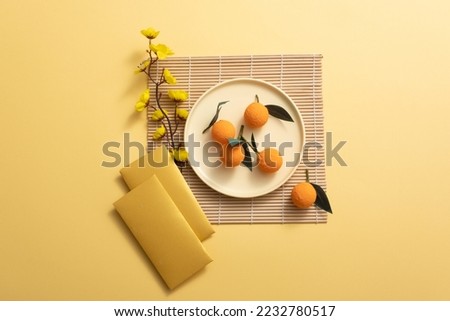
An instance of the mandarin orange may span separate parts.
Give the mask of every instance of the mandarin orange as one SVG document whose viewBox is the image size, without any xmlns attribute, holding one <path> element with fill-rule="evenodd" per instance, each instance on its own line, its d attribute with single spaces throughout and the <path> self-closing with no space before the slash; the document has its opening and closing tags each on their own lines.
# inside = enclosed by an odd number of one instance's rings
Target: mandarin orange
<svg viewBox="0 0 450 321">
<path fill-rule="evenodd" d="M 281 167 L 283 163 L 283 159 L 282 157 L 276 149 L 272 148 L 267 148 L 258 153 L 258 168 L 262 171 L 266 173 L 273 173 L 279 170 Z"/>
<path fill-rule="evenodd" d="M 258 128 L 263 126 L 268 121 L 269 115 L 268 109 L 262 104 L 258 102 L 252 102 L 246 109 L 244 113 L 244 120 L 247 125 L 252 128 Z"/>
<path fill-rule="evenodd" d="M 309 207 L 313 205 L 316 199 L 317 195 L 316 191 L 312 185 L 308 182 L 303 182 L 298 184 L 292 189 L 291 196 L 292 201 L 296 207 L 303 209 L 309 208 Z"/>
<path fill-rule="evenodd" d="M 212 138 L 216 141 L 223 145 L 229 144 L 228 143 L 228 139 L 230 138 L 234 138 L 236 133 L 235 126 L 230 122 L 226 120 L 219 120 L 212 126 L 211 131 Z"/>
<path fill-rule="evenodd" d="M 225 145 L 227 146 L 223 146 L 222 160 L 225 167 L 235 167 L 239 165 L 243 161 L 245 156 L 243 146 L 239 145 L 232 147 L 229 145 Z"/>
</svg>

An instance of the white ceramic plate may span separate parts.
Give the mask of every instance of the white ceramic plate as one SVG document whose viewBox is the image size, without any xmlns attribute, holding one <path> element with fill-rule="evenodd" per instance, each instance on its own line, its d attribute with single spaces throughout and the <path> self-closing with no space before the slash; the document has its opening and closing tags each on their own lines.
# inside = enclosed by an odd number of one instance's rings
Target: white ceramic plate
<svg viewBox="0 0 450 321">
<path fill-rule="evenodd" d="M 301 159 L 305 136 L 302 118 L 295 103 L 280 89 L 264 81 L 244 78 L 239 78 L 223 82 L 211 88 L 200 97 L 193 107 L 185 125 L 184 139 L 192 168 L 202 181 L 215 190 L 229 196 L 242 198 L 257 197 L 271 192 L 279 187 L 287 181 L 295 171 Z M 242 164 L 234 168 L 228 168 L 223 165 L 218 154 L 217 143 L 213 142 L 210 129 L 203 133 L 202 132 L 209 124 L 216 112 L 217 105 L 224 101 L 229 101 L 221 109 L 218 120 L 224 119 L 229 121 L 235 125 L 237 134 L 242 124 L 245 126 L 243 136 L 249 141 L 253 132 L 259 151 L 268 145 L 265 141 L 270 143 L 273 147 L 278 149 L 283 157 L 284 162 L 279 171 L 270 174 L 261 172 L 256 166 L 251 171 Z M 295 121 L 289 122 L 270 116 L 268 121 L 262 128 L 252 129 L 245 125 L 243 115 L 247 106 L 255 100 L 255 94 L 261 103 L 267 105 L 271 104 L 283 107 Z M 255 153 L 251 151 L 253 158 Z"/>
</svg>

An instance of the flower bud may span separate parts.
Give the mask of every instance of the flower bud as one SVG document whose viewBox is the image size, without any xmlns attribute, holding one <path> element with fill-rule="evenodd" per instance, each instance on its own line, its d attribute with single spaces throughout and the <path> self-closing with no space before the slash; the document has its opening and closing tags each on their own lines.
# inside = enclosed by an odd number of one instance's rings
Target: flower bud
<svg viewBox="0 0 450 321">
<path fill-rule="evenodd" d="M 168 95 L 170 99 L 176 102 L 183 102 L 187 100 L 189 96 L 187 92 L 183 90 L 168 90 Z"/>
<path fill-rule="evenodd" d="M 141 34 L 148 38 L 149 39 L 153 39 L 157 37 L 159 33 L 159 31 L 158 31 L 153 28 L 149 27 L 149 28 L 141 30 Z"/>
<path fill-rule="evenodd" d="M 188 153 L 185 148 L 181 147 L 179 148 L 174 150 L 173 152 L 173 156 L 176 161 L 182 162 L 186 162 L 188 159 Z"/>
<path fill-rule="evenodd" d="M 185 120 L 186 120 L 189 114 L 189 111 L 185 109 L 177 109 L 177 113 L 176 113 L 179 118 Z"/>
<path fill-rule="evenodd" d="M 156 140 L 158 140 L 162 138 L 166 133 L 166 129 L 163 125 L 156 129 L 156 130 L 153 135 L 153 139 Z"/>
<path fill-rule="evenodd" d="M 164 113 L 159 109 L 158 109 L 154 111 L 151 116 L 151 120 L 156 121 L 162 120 L 164 117 Z M 166 114 L 167 116 L 167 112 L 165 109 L 164 111 Z"/>
</svg>

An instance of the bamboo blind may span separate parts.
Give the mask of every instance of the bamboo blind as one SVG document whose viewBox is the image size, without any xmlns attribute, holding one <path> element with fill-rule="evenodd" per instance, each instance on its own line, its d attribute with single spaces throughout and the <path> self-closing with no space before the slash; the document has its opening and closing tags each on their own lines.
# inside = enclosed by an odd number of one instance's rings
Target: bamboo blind
<svg viewBox="0 0 450 321">
<path fill-rule="evenodd" d="M 294 101 L 300 112 L 304 121 L 306 137 L 304 142 L 317 144 L 308 150 L 308 163 L 321 164 L 317 166 L 308 167 L 309 171 L 310 181 L 320 185 L 326 190 L 323 119 L 322 81 L 322 56 L 318 54 L 302 54 L 300 55 L 217 56 L 180 57 L 172 57 L 166 60 L 158 61 L 156 72 L 157 76 L 163 68 L 168 68 L 177 80 L 177 84 L 168 88 L 183 89 L 189 92 L 189 99 L 182 107 L 191 108 L 202 94 L 211 87 L 223 81 L 236 78 L 252 78 L 266 81 L 276 86 L 282 90 Z M 265 223 L 327 223 L 327 213 L 320 209 L 312 207 L 306 210 L 301 210 L 293 206 L 290 199 L 291 188 L 298 183 L 305 180 L 305 163 L 301 162 L 293 175 L 285 184 L 269 194 L 255 198 L 243 199 L 226 196 L 219 193 L 209 187 L 201 181 L 190 167 L 184 168 L 182 173 L 211 223 L 216 224 Z M 148 150 L 152 149 L 160 142 L 153 142 L 152 135 L 158 124 L 148 119 Z M 169 103 L 168 98 L 163 95 L 162 104 Z M 183 128 L 179 129 L 181 139 Z M 149 118 L 152 111 L 148 110 Z"/>
</svg>

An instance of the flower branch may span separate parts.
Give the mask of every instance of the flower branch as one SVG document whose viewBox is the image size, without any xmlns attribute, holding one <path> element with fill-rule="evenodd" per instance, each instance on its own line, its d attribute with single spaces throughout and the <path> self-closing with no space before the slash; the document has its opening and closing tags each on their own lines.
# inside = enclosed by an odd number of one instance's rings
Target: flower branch
<svg viewBox="0 0 450 321">
<path fill-rule="evenodd" d="M 167 68 L 163 68 L 159 75 L 156 75 L 154 71 L 155 65 L 159 60 L 163 60 L 174 54 L 172 50 L 164 44 L 153 44 L 152 42 L 160 33 L 151 27 L 140 31 L 149 41 L 149 45 L 147 50 L 148 58 L 141 62 L 134 73 L 142 73 L 146 75 L 153 88 L 148 88 L 144 90 L 135 106 L 136 111 L 140 112 L 147 108 L 151 108 L 153 111 L 149 120 L 162 123 L 153 134 L 153 140 L 160 140 L 164 137 L 166 137 L 168 148 L 177 163 L 186 162 L 188 157 L 187 153 L 182 144 L 175 143 L 175 134 L 179 128 L 180 120 L 186 120 L 189 114 L 188 109 L 179 108 L 180 104 L 188 99 L 188 93 L 183 90 L 168 90 L 167 94 L 174 105 L 174 115 L 172 120 L 167 109 L 163 108 L 162 102 L 164 85 L 174 85 L 177 83 L 176 79 Z M 150 102 L 151 91 L 154 91 L 156 106 L 153 106 Z"/>
</svg>

